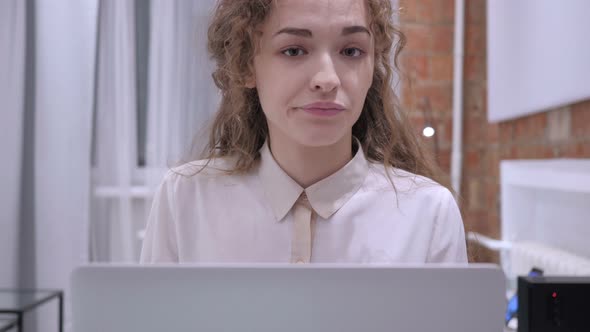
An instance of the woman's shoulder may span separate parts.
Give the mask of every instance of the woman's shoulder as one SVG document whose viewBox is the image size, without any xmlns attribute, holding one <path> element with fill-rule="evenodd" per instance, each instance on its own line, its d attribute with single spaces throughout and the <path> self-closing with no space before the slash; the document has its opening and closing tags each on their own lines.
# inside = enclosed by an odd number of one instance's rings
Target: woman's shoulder
<svg viewBox="0 0 590 332">
<path fill-rule="evenodd" d="M 183 177 L 191 177 L 196 175 L 205 176 L 215 176 L 227 174 L 233 170 L 234 162 L 232 158 L 226 157 L 222 157 L 218 158 L 215 158 L 196 160 L 184 163 L 170 169 L 169 172 Z"/>
<path fill-rule="evenodd" d="M 232 158 L 221 157 L 221 158 L 204 159 L 187 162 L 171 168 L 165 173 L 163 181 L 166 184 L 178 184 L 192 182 L 197 182 L 206 180 L 209 181 L 213 179 L 228 179 L 233 177 L 232 173 L 235 163 Z"/>
<path fill-rule="evenodd" d="M 432 198 L 433 195 L 438 197 L 452 195 L 449 189 L 436 181 L 426 176 L 416 174 L 406 170 L 377 163 L 370 163 L 370 171 L 366 183 L 369 188 L 384 190 L 390 190 L 395 191 L 399 196 L 406 194 L 425 196 Z"/>
</svg>

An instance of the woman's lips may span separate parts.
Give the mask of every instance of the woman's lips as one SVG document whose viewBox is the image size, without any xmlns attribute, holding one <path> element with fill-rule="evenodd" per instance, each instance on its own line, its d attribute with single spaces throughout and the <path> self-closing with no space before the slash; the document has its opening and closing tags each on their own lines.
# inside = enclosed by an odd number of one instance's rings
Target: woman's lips
<svg viewBox="0 0 590 332">
<path fill-rule="evenodd" d="M 345 110 L 343 106 L 339 104 L 330 102 L 315 102 L 301 107 L 302 110 L 310 114 L 321 116 L 333 116 L 338 114 Z"/>
</svg>

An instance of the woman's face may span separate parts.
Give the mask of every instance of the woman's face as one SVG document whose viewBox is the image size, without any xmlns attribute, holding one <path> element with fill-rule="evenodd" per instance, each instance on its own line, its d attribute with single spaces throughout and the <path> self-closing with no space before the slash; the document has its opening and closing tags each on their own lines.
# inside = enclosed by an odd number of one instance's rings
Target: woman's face
<svg viewBox="0 0 590 332">
<path fill-rule="evenodd" d="M 256 87 L 262 107 L 267 119 L 271 140 L 278 139 L 310 147 L 329 146 L 350 138 L 354 124 L 360 116 L 367 92 L 372 82 L 374 66 L 374 48 L 372 35 L 369 30 L 367 8 L 364 0 L 280 0 L 275 2 L 268 18 L 260 28 L 259 49 L 254 58 L 254 77 L 248 87 Z"/>
</svg>

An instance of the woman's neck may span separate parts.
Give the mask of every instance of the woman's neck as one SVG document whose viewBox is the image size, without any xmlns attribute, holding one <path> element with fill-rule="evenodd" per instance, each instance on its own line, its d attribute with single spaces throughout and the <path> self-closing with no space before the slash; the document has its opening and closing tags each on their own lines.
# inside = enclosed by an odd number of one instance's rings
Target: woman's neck
<svg viewBox="0 0 590 332">
<path fill-rule="evenodd" d="M 317 147 L 311 147 L 302 145 L 284 136 L 274 137 L 270 138 L 270 148 L 273 156 L 282 169 L 304 189 L 323 179 L 333 174 L 346 165 L 352 158 L 352 135 L 346 135 L 333 145 Z"/>
</svg>

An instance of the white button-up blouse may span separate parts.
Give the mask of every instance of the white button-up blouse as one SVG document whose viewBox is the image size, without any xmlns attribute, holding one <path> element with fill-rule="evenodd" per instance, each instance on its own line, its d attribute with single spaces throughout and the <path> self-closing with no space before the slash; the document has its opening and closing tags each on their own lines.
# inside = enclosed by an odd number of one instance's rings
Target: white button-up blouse
<svg viewBox="0 0 590 332">
<path fill-rule="evenodd" d="M 147 224 L 140 262 L 221 263 L 414 263 L 467 262 L 464 228 L 458 207 L 450 191 L 430 179 L 391 167 L 389 173 L 394 186 L 389 182 L 384 165 L 368 162 L 360 145 L 352 160 L 337 172 L 307 188 L 302 188 L 279 167 L 266 143 L 260 152 L 260 158 L 253 170 L 247 174 L 229 175 L 222 171 L 230 167 L 231 159 L 220 158 L 212 160 L 206 168 L 197 173 L 204 161 L 188 163 L 169 171 L 156 192 Z"/>
</svg>

